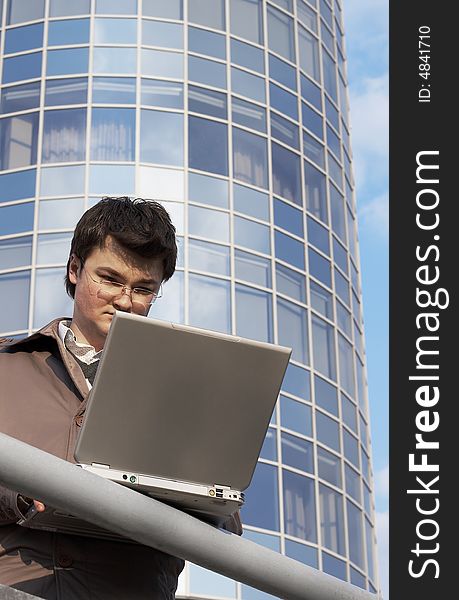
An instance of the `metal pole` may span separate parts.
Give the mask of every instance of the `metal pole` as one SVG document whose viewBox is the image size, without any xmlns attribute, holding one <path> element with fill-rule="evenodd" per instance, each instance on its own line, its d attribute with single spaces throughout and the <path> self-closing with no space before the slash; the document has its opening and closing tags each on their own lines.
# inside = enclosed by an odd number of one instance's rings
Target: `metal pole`
<svg viewBox="0 0 459 600">
<path fill-rule="evenodd" d="M 221 531 L 180 511 L 130 489 L 85 471 L 69 463 L 43 451 L 0 433 L 0 482 L 8 488 L 42 501 L 46 504 L 66 511 L 87 521 L 172 555 L 180 557 L 276 596 L 290 600 L 375 600 L 377 596 L 293 560 L 238 536 Z"/>
</svg>

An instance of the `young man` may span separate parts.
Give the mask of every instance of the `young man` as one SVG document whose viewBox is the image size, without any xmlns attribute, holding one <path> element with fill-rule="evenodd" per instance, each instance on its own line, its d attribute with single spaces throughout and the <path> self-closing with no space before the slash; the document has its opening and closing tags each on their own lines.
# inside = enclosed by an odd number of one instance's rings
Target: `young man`
<svg viewBox="0 0 459 600">
<path fill-rule="evenodd" d="M 17 342 L 0 344 L 0 431 L 74 463 L 74 448 L 84 417 L 87 399 L 114 313 L 119 310 L 146 316 L 151 305 L 161 294 L 161 284 L 172 276 L 175 269 L 177 250 L 174 228 L 166 211 L 156 202 L 121 197 L 104 199 L 84 214 L 76 226 L 67 267 L 66 284 L 67 292 L 74 300 L 73 319 L 58 318 L 30 337 Z M 171 599 L 175 597 L 178 576 L 183 568 L 183 561 L 150 548 L 127 542 L 116 542 L 28 529 L 15 524 L 33 501 L 39 510 L 46 508 L 41 502 L 27 498 L 0 486 L 0 583 L 47 599 L 70 600 L 88 598 L 92 600 Z M 237 514 L 226 526 L 231 531 L 241 534 L 240 520 Z"/>
</svg>

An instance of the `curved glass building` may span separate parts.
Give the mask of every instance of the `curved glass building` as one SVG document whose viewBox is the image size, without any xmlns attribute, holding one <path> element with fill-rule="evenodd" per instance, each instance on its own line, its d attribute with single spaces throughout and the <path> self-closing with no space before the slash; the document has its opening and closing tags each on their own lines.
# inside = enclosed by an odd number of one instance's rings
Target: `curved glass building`
<svg viewBox="0 0 459 600">
<path fill-rule="evenodd" d="M 71 302 L 64 292 L 63 278 L 73 227 L 83 212 L 105 195 L 127 195 L 158 199 L 169 210 L 181 239 L 178 272 L 166 286 L 164 298 L 153 306 L 152 316 L 290 346 L 294 351 L 242 514 L 247 538 L 371 591 L 377 590 L 372 480 L 354 188 L 352 173 L 341 0 L 0 0 L 1 29 L 0 184 L 0 336 L 24 336 L 59 315 L 71 315 Z M 179 597 L 236 598 L 250 600 L 267 595 L 189 564 L 179 585 Z"/>
</svg>

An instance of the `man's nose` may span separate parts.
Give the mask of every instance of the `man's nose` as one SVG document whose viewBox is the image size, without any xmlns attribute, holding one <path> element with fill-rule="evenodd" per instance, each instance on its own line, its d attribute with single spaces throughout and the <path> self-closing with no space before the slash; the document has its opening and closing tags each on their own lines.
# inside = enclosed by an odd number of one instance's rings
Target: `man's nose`
<svg viewBox="0 0 459 600">
<path fill-rule="evenodd" d="M 122 292 L 113 302 L 114 306 L 118 309 L 125 312 L 129 312 L 132 308 L 132 290 L 129 288 L 123 288 Z"/>
</svg>

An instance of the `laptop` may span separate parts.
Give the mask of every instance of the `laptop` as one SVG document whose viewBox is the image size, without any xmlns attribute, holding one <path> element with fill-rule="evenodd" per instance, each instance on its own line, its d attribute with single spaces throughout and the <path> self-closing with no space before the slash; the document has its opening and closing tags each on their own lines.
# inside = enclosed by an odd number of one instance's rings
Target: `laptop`
<svg viewBox="0 0 459 600">
<path fill-rule="evenodd" d="M 250 484 L 291 353 L 289 348 L 197 328 L 121 312 L 114 315 L 88 404 L 84 421 L 75 451 L 75 459 L 81 468 L 172 505 L 219 527 L 244 503 L 244 491 Z M 28 527 L 100 537 L 119 537 L 56 509 L 49 508 L 41 514 L 32 507 L 20 524 Z"/>
</svg>

